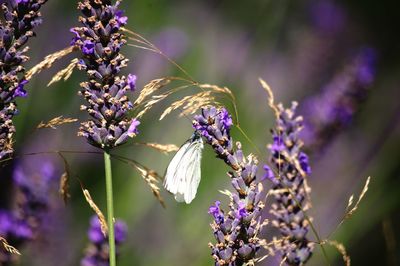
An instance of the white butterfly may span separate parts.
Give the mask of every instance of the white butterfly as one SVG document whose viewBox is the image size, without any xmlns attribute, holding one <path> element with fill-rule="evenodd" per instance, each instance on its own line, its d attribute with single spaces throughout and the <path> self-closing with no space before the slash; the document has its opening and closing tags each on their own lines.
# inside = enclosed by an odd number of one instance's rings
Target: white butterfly
<svg viewBox="0 0 400 266">
<path fill-rule="evenodd" d="M 185 202 L 188 204 L 194 199 L 198 188 L 201 177 L 201 168 L 200 166 L 202 150 L 204 146 L 203 141 L 199 133 L 195 132 L 191 138 L 180 148 L 171 161 L 168 166 L 164 181 L 164 188 L 175 195 L 176 202 Z"/>
</svg>

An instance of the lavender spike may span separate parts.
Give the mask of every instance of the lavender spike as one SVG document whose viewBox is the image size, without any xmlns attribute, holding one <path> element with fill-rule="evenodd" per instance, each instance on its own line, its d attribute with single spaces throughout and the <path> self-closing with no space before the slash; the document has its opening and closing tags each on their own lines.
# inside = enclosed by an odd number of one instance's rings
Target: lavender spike
<svg viewBox="0 0 400 266">
<path fill-rule="evenodd" d="M 355 57 L 352 62 L 329 83 L 323 88 L 321 93 L 306 100 L 302 109 L 302 113 L 306 119 L 305 126 L 302 136 L 308 148 L 318 151 L 337 134 L 344 128 L 350 124 L 354 115 L 367 95 L 369 89 L 375 78 L 376 58 L 376 54 L 374 50 L 370 48 L 363 48 Z"/>
<path fill-rule="evenodd" d="M 0 119 L 0 159 L 6 158 L 12 155 L 13 151 L 12 143 L 14 134 L 16 130 L 12 120 L 18 112 L 15 100 L 19 97 L 26 97 L 27 93 L 23 87 L 29 82 L 24 78 L 25 70 L 23 64 L 30 59 L 26 54 L 29 48 L 25 46 L 30 37 L 35 36 L 33 29 L 42 22 L 41 15 L 39 11 L 42 6 L 48 0 L 10 0 L 7 5 L 5 2 L 1 6 L 3 10 L 4 22 L 0 24 Z"/>
<path fill-rule="evenodd" d="M 264 169 L 267 171 L 265 177 L 273 182 L 273 186 L 271 191 L 275 198 L 275 203 L 273 203 L 271 213 L 276 217 L 271 223 L 279 229 L 283 237 L 282 242 L 276 247 L 282 251 L 287 264 L 292 265 L 304 265 L 311 256 L 314 246 L 306 236 L 309 230 L 309 223 L 302 210 L 307 210 L 310 206 L 306 196 L 309 190 L 305 183 L 305 178 L 312 173 L 307 156 L 302 150 L 303 143 L 299 137 L 299 134 L 302 129 L 302 117 L 295 114 L 297 103 L 294 102 L 290 109 L 285 109 L 281 104 L 277 105 L 277 122 L 276 129 L 272 131 L 273 139 L 273 143 L 268 146 L 271 153 L 270 162 L 273 166 L 275 171 L 265 164 Z"/>
<path fill-rule="evenodd" d="M 218 244 L 210 244 L 212 251 L 212 256 L 217 266 L 228 265 L 232 266 L 241 265 L 254 260 L 261 244 L 258 237 L 261 227 L 261 219 L 260 214 L 265 204 L 261 201 L 262 185 L 256 180 L 257 160 L 252 154 L 245 158 L 241 149 L 241 145 L 238 141 L 234 150 L 233 140 L 230 135 L 230 127 L 233 125 L 231 117 L 225 108 L 218 109 L 214 107 L 202 109 L 202 114 L 195 117 L 193 124 L 194 128 L 206 139 L 207 143 L 211 145 L 219 158 L 220 158 L 233 169 L 228 174 L 232 179 L 232 184 L 235 190 L 231 195 L 231 200 L 229 206 L 229 211 L 225 212 L 220 208 L 220 202 L 215 202 L 215 204 L 209 208 L 209 213 L 215 218 L 212 225 L 213 232 Z"/>
<path fill-rule="evenodd" d="M 17 248 L 37 239 L 42 231 L 43 232 L 48 224 L 47 215 L 50 208 L 50 197 L 51 191 L 54 191 L 58 184 L 58 179 L 59 175 L 56 174 L 53 165 L 49 162 L 41 162 L 39 169 L 29 169 L 29 174 L 27 174 L 28 171 L 23 167 L 23 163 L 19 162 L 13 173 L 13 182 L 16 188 L 15 204 L 16 208 L 11 210 L 0 210 L 0 235 L 5 237 L 10 243 Z M 17 257 L 1 249 L 0 254 L 0 265 L 9 265 L 17 260 Z"/>
<path fill-rule="evenodd" d="M 105 150 L 109 150 L 126 142 L 129 137 L 133 137 L 138 133 L 137 126 L 141 123 L 134 119 L 128 119 L 127 114 L 133 107 L 126 93 L 135 90 L 136 76 L 130 74 L 126 77 L 118 75 L 122 68 L 127 66 L 128 60 L 120 52 L 121 47 L 127 43 L 119 29 L 127 23 L 127 18 L 119 8 L 119 0 L 113 6 L 109 0 L 96 1 L 90 0 L 79 2 L 78 9 L 84 14 L 79 18 L 83 26 L 72 28 L 71 32 L 75 34 L 71 44 L 76 46 L 82 51 L 82 57 L 78 63 L 78 69 L 86 71 L 89 80 L 81 83 L 80 95 L 88 102 L 80 108 L 89 112 L 90 120 L 82 123 L 78 135 L 85 137 L 90 144 Z"/>
</svg>

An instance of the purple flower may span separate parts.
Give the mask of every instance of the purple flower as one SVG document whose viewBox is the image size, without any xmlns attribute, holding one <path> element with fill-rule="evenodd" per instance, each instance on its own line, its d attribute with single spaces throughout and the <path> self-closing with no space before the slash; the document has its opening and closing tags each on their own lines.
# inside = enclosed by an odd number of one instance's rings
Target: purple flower
<svg viewBox="0 0 400 266">
<path fill-rule="evenodd" d="M 137 78 L 136 75 L 128 74 L 127 81 L 131 91 L 134 91 L 136 87 L 136 82 Z"/>
<path fill-rule="evenodd" d="M 27 96 L 27 92 L 24 90 L 24 86 L 28 83 L 28 80 L 23 79 L 18 85 L 15 89 L 14 96 L 15 97 L 25 97 Z"/>
<path fill-rule="evenodd" d="M 127 16 L 123 16 L 124 12 L 122 10 L 118 10 L 115 14 L 115 18 L 118 23 L 119 28 L 120 27 L 123 26 L 127 24 L 128 18 Z"/>
<path fill-rule="evenodd" d="M 278 153 L 284 150 L 285 149 L 285 145 L 284 144 L 281 136 L 278 135 L 273 137 L 273 143 L 270 147 L 271 151 L 273 151 L 273 153 Z"/>
<path fill-rule="evenodd" d="M 101 230 L 101 225 L 99 220 L 97 216 L 92 216 L 92 217 L 90 220 L 90 227 L 88 231 L 88 237 L 91 242 L 97 244 L 105 241 L 105 238 Z"/>
<path fill-rule="evenodd" d="M 14 221 L 13 227 L 14 225 L 13 231 L 14 234 L 17 238 L 25 240 L 29 240 L 33 239 L 34 234 L 33 232 L 33 228 L 25 221 L 20 220 L 18 221 Z"/>
<path fill-rule="evenodd" d="M 6 237 L 8 233 L 12 231 L 14 220 L 13 222 L 13 218 L 12 214 L 7 211 L 3 210 L 0 209 L 0 235 Z"/>
<path fill-rule="evenodd" d="M 75 45 L 78 41 L 82 41 L 81 40 L 80 34 L 74 29 L 76 28 L 71 28 L 70 31 L 72 33 L 75 35 L 70 44 L 73 45 Z"/>
<path fill-rule="evenodd" d="M 90 55 L 94 53 L 95 44 L 91 41 L 90 40 L 86 40 L 83 42 L 82 49 L 83 54 L 88 55 Z"/>
<path fill-rule="evenodd" d="M 207 143 L 212 146 L 218 158 L 222 159 L 231 169 L 229 173 L 234 190 L 231 194 L 229 207 L 229 211 L 224 213 L 221 209 L 219 200 L 210 207 L 208 212 L 213 216 L 214 220 L 212 225 L 213 233 L 217 242 L 216 244 L 211 244 L 212 256 L 215 261 L 215 265 L 243 265 L 255 258 L 257 251 L 261 248 L 260 240 L 257 236 L 260 230 L 260 214 L 265 204 L 261 200 L 261 191 L 262 184 L 257 181 L 256 177 L 257 167 L 257 160 L 252 156 L 245 157 L 241 148 L 241 144 L 238 141 L 235 148 L 229 132 L 232 125 L 232 121 L 231 117 L 225 108 L 218 109 L 214 107 L 208 108 L 203 108 L 200 115 L 195 116 L 193 123 L 193 127 L 205 138 Z"/>
<path fill-rule="evenodd" d="M 0 235 L 8 239 L 18 240 L 18 242 L 24 242 L 32 239 L 33 235 L 32 229 L 27 223 L 27 222 L 17 218 L 14 213 L 6 210 L 0 210 Z M 0 255 L 1 253 L 3 251 L 0 251 Z M 1 262 L 1 257 L 0 260 Z"/>
<path fill-rule="evenodd" d="M 271 153 L 270 162 L 275 169 L 275 172 L 279 174 L 277 178 L 271 177 L 272 171 L 268 166 L 263 166 L 267 173 L 267 178 L 273 182 L 272 194 L 275 198 L 275 203 L 272 204 L 271 214 L 276 217 L 271 223 L 279 229 L 284 239 L 277 246 L 289 265 L 304 265 L 307 260 L 311 257 L 314 244 L 307 239 L 306 234 L 310 228 L 302 210 L 309 208 L 309 203 L 306 198 L 306 193 L 308 189 L 304 183 L 304 178 L 311 173 L 311 169 L 309 165 L 308 157 L 301 149 L 303 144 L 299 136 L 302 126 L 302 117 L 296 116 L 296 111 L 297 103 L 293 102 L 291 109 L 286 109 L 280 104 L 276 107 L 278 111 L 278 117 L 276 123 L 276 128 L 272 131 L 273 139 L 273 143 L 268 146 Z M 288 195 L 288 189 L 292 193 Z"/>
<path fill-rule="evenodd" d="M 14 170 L 12 181 L 14 182 L 16 195 L 13 204 L 16 207 L 8 211 L 0 210 L 0 235 L 10 241 L 10 244 L 18 248 L 27 243 L 36 239 L 40 235 L 45 235 L 44 231 L 48 224 L 48 212 L 50 209 L 51 196 L 51 191 L 55 190 L 58 185 L 58 179 L 59 175 L 54 171 L 54 167 L 48 161 L 43 161 L 33 163 L 31 167 L 27 167 L 26 161 L 18 161 Z M 3 254 L 2 248 L 0 251 L 0 264 L 9 265 L 10 262 L 16 260 L 13 256 Z"/>
<path fill-rule="evenodd" d="M 216 201 L 215 204 L 216 205 L 210 205 L 208 213 L 212 215 L 217 222 L 218 223 L 223 223 L 224 221 L 224 216 L 220 208 L 220 201 Z"/>
<path fill-rule="evenodd" d="M 322 88 L 320 93 L 309 98 L 304 102 L 301 112 L 305 118 L 305 129 L 302 133 L 302 137 L 308 149 L 318 151 L 327 146 L 326 144 L 330 142 L 339 132 L 350 124 L 354 116 L 367 96 L 375 77 L 376 67 L 376 54 L 374 50 L 370 48 L 363 48 L 356 55 L 348 66 L 341 71 L 327 84 Z"/>
<path fill-rule="evenodd" d="M 236 218 L 238 219 L 245 218 L 248 214 L 246 208 L 246 204 L 242 201 L 241 200 L 238 204 L 238 209 L 236 211 Z"/>
<path fill-rule="evenodd" d="M 128 135 L 133 136 L 137 135 L 138 134 L 138 130 L 137 128 L 140 123 L 141 122 L 136 119 L 132 119 L 132 120 L 127 132 L 128 132 Z"/>
<path fill-rule="evenodd" d="M 309 164 L 309 160 L 307 155 L 303 152 L 301 152 L 300 151 L 298 160 L 302 169 L 305 173 L 305 174 L 310 175 L 311 173 L 311 168 Z"/>
<path fill-rule="evenodd" d="M 84 258 L 81 261 L 81 266 L 97 266 L 101 265 L 108 266 L 109 253 L 108 240 L 101 231 L 101 225 L 99 220 L 97 216 L 93 216 L 90 220 L 90 227 L 88 231 L 88 235 L 90 243 L 87 249 L 86 249 Z M 115 221 L 115 238 L 117 250 L 117 254 L 120 245 L 125 241 L 127 233 L 127 225 L 120 220 Z"/>
<path fill-rule="evenodd" d="M 33 233 L 35 238 L 41 228 L 42 224 L 46 219 L 46 216 L 51 205 L 51 199 L 50 194 L 52 190 L 55 190 L 58 184 L 58 179 L 59 175 L 55 170 L 53 165 L 51 162 L 42 160 L 39 164 L 34 164 L 29 168 L 25 166 L 23 162 L 19 162 L 19 163 L 14 170 L 13 177 L 13 181 L 17 188 L 17 201 L 18 207 L 17 214 L 20 220 L 27 221 L 27 225 Z"/>
<path fill-rule="evenodd" d="M 11 1 L 3 1 L 2 8 L 2 14 L 3 18 L 0 27 L 0 35 L 2 40 L 2 44 L 0 48 L 0 63 L 1 61 L 0 81 L 0 160 L 12 155 L 13 151 L 12 145 L 15 128 L 12 119 L 18 112 L 15 100 L 18 97 L 26 97 L 27 93 L 23 87 L 28 81 L 24 78 L 25 70 L 22 65 L 30 59 L 26 54 L 27 50 L 26 44 L 30 37 L 35 36 L 34 32 L 34 28 L 41 23 L 40 7 L 48 0 L 13 0 Z"/>
<path fill-rule="evenodd" d="M 25 4 L 29 3 L 31 0 L 15 0 L 17 4 L 21 4 L 19 3 Z"/>
<path fill-rule="evenodd" d="M 126 224 L 120 220 L 117 220 L 115 224 L 115 239 L 116 243 L 121 243 L 125 241 L 126 240 L 128 228 Z"/>
<path fill-rule="evenodd" d="M 223 124 L 226 129 L 229 130 L 230 128 L 233 124 L 232 119 L 230 115 L 226 109 L 224 108 L 222 108 L 220 113 L 220 117 Z"/>
<path fill-rule="evenodd" d="M 277 181 L 276 180 L 276 178 L 274 173 L 268 165 L 264 165 L 263 168 L 265 171 L 265 175 L 263 177 L 262 181 L 266 180 L 267 179 L 273 182 Z"/>
<path fill-rule="evenodd" d="M 110 1 L 97 1 L 83 0 L 77 7 L 83 12 L 80 21 L 83 26 L 74 28 L 70 31 L 75 34 L 71 44 L 80 49 L 83 56 L 79 59 L 78 69 L 86 72 L 88 81 L 80 83 L 81 89 L 79 93 L 87 102 L 82 109 L 88 112 L 90 118 L 81 124 L 78 135 L 85 137 L 90 144 L 105 150 L 109 150 L 126 142 L 131 137 L 136 136 L 139 122 L 128 117 L 128 113 L 134 106 L 127 96 L 128 92 L 135 90 L 136 76 L 130 74 L 126 77 L 120 75 L 121 70 L 127 66 L 128 60 L 120 52 L 121 47 L 126 44 L 125 36 L 119 30 L 128 20 L 118 8 L 119 0 L 113 6 Z"/>
</svg>

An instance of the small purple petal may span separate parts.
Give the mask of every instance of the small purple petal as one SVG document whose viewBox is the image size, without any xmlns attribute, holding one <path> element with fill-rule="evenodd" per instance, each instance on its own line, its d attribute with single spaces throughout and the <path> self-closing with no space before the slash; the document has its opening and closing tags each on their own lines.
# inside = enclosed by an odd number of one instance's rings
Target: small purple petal
<svg viewBox="0 0 400 266">
<path fill-rule="evenodd" d="M 138 134 L 138 130 L 137 128 L 140 123 L 140 121 L 136 119 L 132 119 L 131 124 L 128 129 L 128 131 L 127 131 L 129 136 L 132 137 Z"/>
<path fill-rule="evenodd" d="M 214 218 L 217 223 L 220 224 L 224 222 L 224 216 L 222 212 L 221 213 L 220 204 L 221 204 L 220 201 L 216 201 L 215 204 L 215 205 L 210 206 L 208 212 L 209 214 L 213 215 Z"/>
<path fill-rule="evenodd" d="M 85 40 L 83 43 L 82 48 L 82 52 L 86 55 L 90 55 L 94 53 L 95 44 L 91 41 L 89 40 Z"/>
<path fill-rule="evenodd" d="M 75 34 L 75 35 L 72 40 L 70 44 L 73 45 L 75 45 L 77 41 L 81 40 L 80 34 L 77 32 L 75 28 L 71 28 L 70 31 L 71 33 Z"/>
<path fill-rule="evenodd" d="M 118 10 L 115 15 L 115 18 L 119 25 L 119 26 L 123 26 L 127 24 L 128 17 L 127 16 L 123 16 L 123 12 L 124 13 L 122 10 Z"/>
<path fill-rule="evenodd" d="M 28 82 L 27 80 L 23 79 L 17 86 L 15 89 L 14 93 L 14 97 L 26 97 L 27 95 L 27 93 L 25 89 L 24 91 L 24 87 Z"/>
<path fill-rule="evenodd" d="M 246 204 L 242 201 L 241 200 L 238 204 L 238 209 L 237 209 L 235 214 L 237 219 L 245 218 L 248 214 L 246 208 Z"/>
<path fill-rule="evenodd" d="M 21 4 L 19 3 L 25 4 L 29 3 L 30 0 L 15 0 L 17 4 Z"/>
<path fill-rule="evenodd" d="M 130 87 L 131 91 L 134 91 L 136 87 L 136 82 L 137 78 L 136 75 L 131 74 L 130 73 L 127 77 L 128 86 Z"/>
<path fill-rule="evenodd" d="M 275 177 L 274 173 L 271 168 L 267 165 L 264 165 L 263 168 L 265 171 L 265 173 L 262 179 L 262 181 L 266 180 L 267 179 L 273 182 L 274 182 L 276 178 Z"/>
<path fill-rule="evenodd" d="M 220 113 L 220 117 L 223 124 L 226 129 L 229 130 L 229 129 L 233 124 L 232 118 L 231 117 L 227 110 L 224 108 L 222 108 Z"/>
</svg>

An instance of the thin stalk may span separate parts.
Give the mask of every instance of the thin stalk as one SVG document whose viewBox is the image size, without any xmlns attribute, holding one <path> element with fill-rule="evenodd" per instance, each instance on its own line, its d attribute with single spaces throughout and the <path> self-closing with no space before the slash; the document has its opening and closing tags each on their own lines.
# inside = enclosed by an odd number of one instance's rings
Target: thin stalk
<svg viewBox="0 0 400 266">
<path fill-rule="evenodd" d="M 248 136 L 244 131 L 239 125 L 236 125 L 236 127 L 240 132 L 253 147 L 258 154 L 258 155 L 261 159 L 262 156 L 262 153 L 261 152 L 255 144 Z"/>
<path fill-rule="evenodd" d="M 106 182 L 106 186 L 107 208 L 107 220 L 108 228 L 109 250 L 109 262 L 110 266 L 116 266 L 116 254 L 115 245 L 114 224 L 114 220 L 113 199 L 112 178 L 112 174 L 110 154 L 106 151 L 104 151 L 105 172 Z"/>
</svg>

